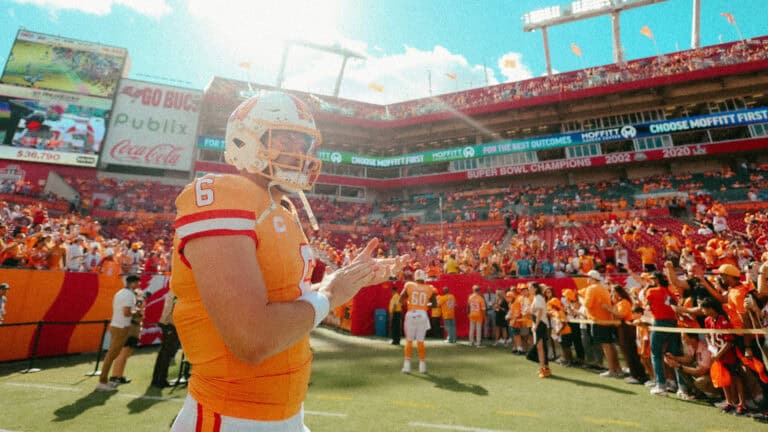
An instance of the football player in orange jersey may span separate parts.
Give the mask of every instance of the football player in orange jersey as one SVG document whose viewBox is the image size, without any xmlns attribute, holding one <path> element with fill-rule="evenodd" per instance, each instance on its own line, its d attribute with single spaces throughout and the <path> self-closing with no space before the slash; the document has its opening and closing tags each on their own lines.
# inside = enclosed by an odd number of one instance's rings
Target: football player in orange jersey
<svg viewBox="0 0 768 432">
<path fill-rule="evenodd" d="M 230 116 L 226 130 L 225 159 L 239 170 L 240 175 L 208 175 L 197 179 L 183 190 L 177 199 L 171 289 L 177 297 L 174 319 L 183 348 L 193 367 L 186 400 L 172 427 L 172 431 L 306 431 L 303 421 L 303 404 L 309 381 L 312 356 L 309 345 L 309 332 L 323 321 L 329 311 L 345 303 L 364 286 L 381 283 L 401 270 L 408 258 L 375 259 L 371 256 L 380 243 L 375 238 L 348 264 L 314 285 L 311 279 L 315 262 L 311 247 L 301 228 L 296 209 L 285 195 L 296 192 L 303 202 L 312 223 L 317 226 L 302 192 L 311 188 L 320 173 L 320 161 L 312 155 L 321 139 L 312 116 L 303 102 L 288 94 L 274 92 L 257 95 L 243 102 Z"/>
<path fill-rule="evenodd" d="M 467 303 L 467 311 L 470 324 L 469 337 L 469 345 L 472 346 L 481 347 L 482 337 L 482 327 L 486 311 L 486 304 L 481 292 L 481 287 L 477 285 L 473 285 L 473 292 L 469 297 Z"/>
<path fill-rule="evenodd" d="M 434 287 L 425 283 L 426 272 L 420 269 L 415 271 L 414 276 L 415 281 L 406 283 L 400 297 L 407 297 L 407 312 L 405 318 L 405 331 L 406 343 L 404 351 L 404 361 L 402 371 L 404 373 L 410 373 L 411 369 L 411 358 L 414 339 L 417 343 L 419 359 L 419 373 L 427 373 L 426 356 L 424 341 L 426 333 L 431 327 L 428 312 L 433 303 Z"/>
</svg>

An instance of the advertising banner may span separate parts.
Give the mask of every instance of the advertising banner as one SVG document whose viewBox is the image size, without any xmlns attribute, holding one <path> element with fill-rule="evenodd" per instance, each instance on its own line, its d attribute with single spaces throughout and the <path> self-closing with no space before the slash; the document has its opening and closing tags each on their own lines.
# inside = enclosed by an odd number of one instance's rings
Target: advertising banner
<svg viewBox="0 0 768 432">
<path fill-rule="evenodd" d="M 18 34 L 10 53 L 0 82 L 32 88 L 61 91 L 107 98 L 113 98 L 119 79 L 122 75 L 128 53 L 126 49 L 113 47 L 21 30 Z"/>
<path fill-rule="evenodd" d="M 106 123 L 110 113 L 111 101 L 106 99 L 0 84 L 0 145 L 0 158 L 4 159 L 19 160 L 88 167 L 95 167 L 102 146 L 106 131 Z"/>
<path fill-rule="evenodd" d="M 110 124 L 110 131 L 102 158 L 102 164 L 111 164 L 186 171 L 190 169 L 194 159 L 196 135 L 200 104 L 202 97 L 201 91 L 173 87 L 126 79 L 121 81 Z"/>
<path fill-rule="evenodd" d="M 218 137 L 202 136 L 198 136 L 197 147 L 203 149 L 225 151 L 225 142 L 224 138 Z"/>
<path fill-rule="evenodd" d="M 516 140 L 506 140 L 483 144 L 426 151 L 391 157 L 362 156 L 353 153 L 328 150 L 318 150 L 318 157 L 324 162 L 360 165 L 375 167 L 387 167 L 452 161 L 456 160 L 551 149 L 585 144 L 627 140 L 663 135 L 676 132 L 700 130 L 723 127 L 738 126 L 768 122 L 768 109 L 764 108 L 752 109 L 705 115 L 610 128 Z"/>
<path fill-rule="evenodd" d="M 475 179 L 501 176 L 520 175 L 569 169 L 585 168 L 628 163 L 711 155 L 716 154 L 758 150 L 766 147 L 766 142 L 762 140 L 741 140 L 741 141 L 680 146 L 635 152 L 614 153 L 590 157 L 544 161 L 540 162 L 466 171 L 466 179 Z"/>
</svg>

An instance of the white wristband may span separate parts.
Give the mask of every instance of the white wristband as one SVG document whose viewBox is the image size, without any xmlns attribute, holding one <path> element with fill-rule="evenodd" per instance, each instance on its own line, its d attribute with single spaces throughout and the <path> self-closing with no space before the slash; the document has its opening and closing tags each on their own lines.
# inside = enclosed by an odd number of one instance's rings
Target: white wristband
<svg viewBox="0 0 768 432">
<path fill-rule="evenodd" d="M 330 309 L 330 304 L 328 299 L 325 295 L 320 293 L 317 291 L 309 291 L 297 299 L 299 301 L 303 301 L 308 303 L 313 307 L 315 315 L 314 316 L 314 328 L 316 328 L 326 317 L 329 313 Z"/>
</svg>

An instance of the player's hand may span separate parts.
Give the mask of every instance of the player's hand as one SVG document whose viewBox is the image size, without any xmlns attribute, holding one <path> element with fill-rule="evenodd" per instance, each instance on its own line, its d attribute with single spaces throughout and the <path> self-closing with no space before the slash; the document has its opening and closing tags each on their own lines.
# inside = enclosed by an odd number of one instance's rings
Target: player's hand
<svg viewBox="0 0 768 432">
<path fill-rule="evenodd" d="M 378 248 L 379 240 L 375 237 L 366 246 L 351 262 L 350 264 L 339 269 L 330 275 L 327 282 L 322 284 L 319 291 L 328 297 L 332 309 L 347 302 L 352 297 L 362 288 L 366 286 L 374 285 L 388 281 L 390 276 L 398 274 L 408 262 L 409 256 L 405 255 L 386 259 L 374 259 L 373 254 Z"/>
</svg>

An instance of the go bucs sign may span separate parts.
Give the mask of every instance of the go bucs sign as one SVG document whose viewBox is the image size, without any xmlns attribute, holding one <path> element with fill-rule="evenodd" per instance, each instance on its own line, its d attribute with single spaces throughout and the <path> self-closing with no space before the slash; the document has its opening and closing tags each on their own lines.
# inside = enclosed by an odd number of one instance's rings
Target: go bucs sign
<svg viewBox="0 0 768 432">
<path fill-rule="evenodd" d="M 111 164 L 186 171 L 191 168 L 194 158 L 197 125 L 202 92 L 194 90 L 173 87 L 126 79 L 121 81 L 118 91 L 110 123 L 110 128 L 105 148 L 102 154 L 102 163 Z"/>
</svg>

